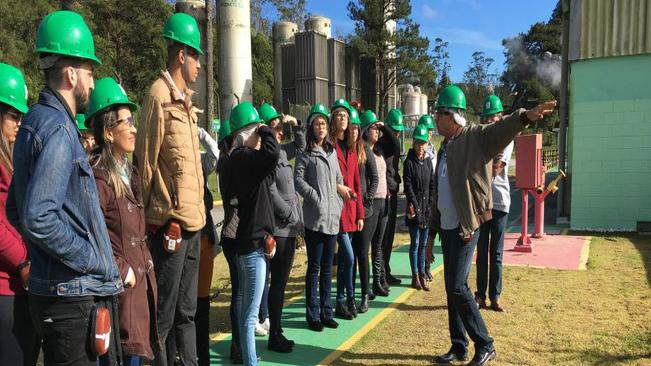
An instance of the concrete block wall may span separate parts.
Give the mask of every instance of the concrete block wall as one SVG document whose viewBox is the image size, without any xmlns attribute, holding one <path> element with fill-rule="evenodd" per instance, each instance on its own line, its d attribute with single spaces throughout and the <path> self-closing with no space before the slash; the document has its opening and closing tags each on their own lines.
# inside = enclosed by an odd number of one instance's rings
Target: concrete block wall
<svg viewBox="0 0 651 366">
<path fill-rule="evenodd" d="M 578 61 L 571 64 L 570 85 L 570 99 L 569 166 L 572 178 L 571 201 L 571 225 L 572 229 L 604 231 L 636 231 L 638 221 L 651 221 L 651 55 L 638 55 L 634 56 L 613 57 Z"/>
</svg>

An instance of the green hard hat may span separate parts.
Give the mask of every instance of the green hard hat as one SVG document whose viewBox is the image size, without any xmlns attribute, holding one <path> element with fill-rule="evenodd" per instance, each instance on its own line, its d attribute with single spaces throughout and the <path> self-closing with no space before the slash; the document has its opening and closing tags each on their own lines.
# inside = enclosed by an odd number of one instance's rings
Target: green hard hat
<svg viewBox="0 0 651 366">
<path fill-rule="evenodd" d="M 374 112 L 370 110 L 366 110 L 362 115 L 360 118 L 361 120 L 361 125 L 362 127 L 366 127 L 378 122 L 378 118 Z"/>
<path fill-rule="evenodd" d="M 95 54 L 95 48 L 92 35 L 82 16 L 77 13 L 63 10 L 65 11 L 56 11 L 49 14 L 41 21 L 37 31 L 36 46 L 35 51 L 39 53 L 49 53 L 91 60 L 99 64 L 102 64 Z"/>
<path fill-rule="evenodd" d="M 230 128 L 231 132 L 235 132 L 242 128 L 255 123 L 261 123 L 262 121 L 257 111 L 252 104 L 248 101 L 244 101 L 235 106 L 230 113 L 229 122 L 230 120 Z"/>
<path fill-rule="evenodd" d="M 429 130 L 431 130 L 435 128 L 434 122 L 432 118 L 429 114 L 424 114 L 426 115 L 422 115 L 418 121 L 417 125 L 421 125 L 426 127 Z"/>
<path fill-rule="evenodd" d="M 204 54 L 200 47 L 200 32 L 195 18 L 185 13 L 175 13 L 169 18 L 164 25 L 163 33 L 163 37 L 168 39 L 191 47 L 197 51 L 200 55 Z"/>
<path fill-rule="evenodd" d="M 443 88 L 440 92 L 437 99 L 435 108 L 454 108 L 464 110 L 466 110 L 466 99 L 464 94 L 462 90 L 457 86 L 452 84 Z"/>
<path fill-rule="evenodd" d="M 350 116 L 351 124 L 356 125 L 361 125 L 359 114 L 356 109 L 352 108 L 350 112 Z"/>
<path fill-rule="evenodd" d="M 388 113 L 386 117 L 384 122 L 391 128 L 395 131 L 400 132 L 404 131 L 404 126 L 403 121 L 404 117 L 401 111 L 396 108 L 392 108 Z"/>
<path fill-rule="evenodd" d="M 219 119 L 213 119 L 211 122 L 211 128 L 212 132 L 216 133 L 220 130 L 221 124 Z"/>
<path fill-rule="evenodd" d="M 127 106 L 133 112 L 137 110 L 138 106 L 129 100 L 127 95 L 123 88 L 111 77 L 106 77 L 96 81 L 94 88 L 90 94 L 87 115 L 86 113 L 86 118 L 90 120 L 98 112 L 112 106 L 119 105 Z"/>
<path fill-rule="evenodd" d="M 413 139 L 415 140 L 419 140 L 424 142 L 428 142 L 429 141 L 429 137 L 428 128 L 424 125 L 421 124 L 417 125 L 413 131 Z"/>
<path fill-rule="evenodd" d="M 231 135 L 231 128 L 229 120 L 225 120 L 224 122 L 219 125 L 218 142 L 220 143 L 227 137 Z"/>
<path fill-rule="evenodd" d="M 326 117 L 326 121 L 330 119 L 330 114 L 327 108 L 322 104 L 318 103 L 313 105 L 308 116 L 308 120 L 311 125 L 312 119 L 312 117 L 316 114 L 320 114 Z"/>
<path fill-rule="evenodd" d="M 503 112 L 503 107 L 502 102 L 498 96 L 493 94 L 488 96 L 485 101 L 483 107 L 482 116 L 491 116 L 501 112 Z"/>
<path fill-rule="evenodd" d="M 27 100 L 27 89 L 23 74 L 18 68 L 4 63 L 0 63 L 0 102 L 4 103 L 14 108 L 23 114 L 28 111 Z"/>
<path fill-rule="evenodd" d="M 85 114 L 77 114 L 75 115 L 75 119 L 78 129 L 81 131 L 85 131 L 89 129 L 85 124 L 86 116 Z"/>
<path fill-rule="evenodd" d="M 264 122 L 265 124 L 269 125 L 270 121 L 281 116 L 276 110 L 273 106 L 267 103 L 263 103 L 260 107 L 259 109 L 259 113 L 261 118 Z"/>
<path fill-rule="evenodd" d="M 351 107 L 349 103 L 344 99 L 339 99 L 335 101 L 335 102 L 330 109 L 332 113 L 335 109 L 340 108 L 345 108 L 348 112 L 350 114 L 352 108 Z"/>
</svg>

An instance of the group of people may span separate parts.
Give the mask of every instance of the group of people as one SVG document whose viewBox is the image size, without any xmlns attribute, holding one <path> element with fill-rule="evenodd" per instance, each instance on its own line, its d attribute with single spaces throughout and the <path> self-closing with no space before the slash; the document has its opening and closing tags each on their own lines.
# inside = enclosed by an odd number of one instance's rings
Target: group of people
<svg viewBox="0 0 651 366">
<path fill-rule="evenodd" d="M 34 365 L 41 349 L 45 365 L 139 365 L 146 358 L 158 365 L 209 365 L 208 318 L 213 259 L 218 240 L 228 263 L 232 289 L 230 315 L 233 334 L 230 357 L 235 363 L 258 364 L 255 342 L 256 327 L 269 332 L 268 349 L 279 352 L 292 352 L 295 342 L 284 337 L 281 321 L 285 289 L 292 266 L 298 235 L 305 237 L 308 261 L 305 279 L 307 327 L 316 332 L 339 326 L 334 317 L 349 320 L 368 310 L 370 300 L 389 294 L 390 286 L 400 283 L 389 267 L 397 214 L 400 154 L 399 135 L 404 129 L 402 112 L 392 108 L 382 122 L 373 112 L 340 98 L 330 108 L 315 103 L 305 123 L 263 104 L 258 110 L 249 102 L 238 103 L 219 127 L 218 141 L 197 125 L 199 109 L 193 105 L 191 86 L 200 70 L 200 34 L 196 21 L 188 14 L 176 13 L 165 22 L 162 34 L 168 44 L 167 67 L 153 84 L 139 108 L 113 78 L 93 79 L 93 64 L 98 64 L 92 35 L 80 14 L 60 10 L 45 16 L 37 30 L 36 49 L 45 83 L 36 103 L 28 108 L 25 78 L 17 67 L 0 63 L 0 365 Z M 436 119 L 423 115 L 413 133 L 413 145 L 404 161 L 405 221 L 410 234 L 411 287 L 426 290 L 434 235 L 441 237 L 452 349 L 438 360 L 444 362 L 466 358 L 468 344 L 465 333 L 476 343 L 472 365 L 483 365 L 495 357 L 494 346 L 476 305 L 485 299 L 485 283 L 473 297 L 466 283 L 477 238 L 490 232 L 498 242 L 509 202 L 493 203 L 494 177 L 505 176 L 506 148 L 518 132 L 554 109 L 555 101 L 502 117 L 501 103 L 490 124 L 465 126 L 465 95 L 452 84 L 441 91 L 436 102 Z M 206 179 L 216 169 L 225 212 L 221 235 L 217 235 L 210 213 L 213 201 Z M 335 250 L 337 261 L 337 291 L 333 310 L 330 291 Z M 435 127 L 445 139 L 437 155 L 430 141 Z M 500 308 L 492 280 L 489 295 L 493 309 Z M 354 291 L 358 272 L 361 286 L 358 302 Z M 139 109 L 138 133 L 133 113 Z M 283 143 L 290 129 L 294 141 Z"/>
</svg>

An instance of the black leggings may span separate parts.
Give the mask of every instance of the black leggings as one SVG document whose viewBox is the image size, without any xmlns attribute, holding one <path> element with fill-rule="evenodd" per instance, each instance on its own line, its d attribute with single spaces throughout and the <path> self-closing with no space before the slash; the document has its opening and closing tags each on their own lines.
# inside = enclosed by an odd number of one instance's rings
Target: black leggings
<svg viewBox="0 0 651 366">
<path fill-rule="evenodd" d="M 268 299 L 268 305 L 270 324 L 270 333 L 273 334 L 282 331 L 281 323 L 281 319 L 283 307 L 285 291 L 286 286 L 293 263 L 296 243 L 296 237 L 276 237 L 277 246 L 275 255 L 270 261 L 270 272 L 271 276 Z"/>
<path fill-rule="evenodd" d="M 370 293 L 368 288 L 369 282 L 369 247 L 372 247 L 373 272 L 374 282 L 379 282 L 383 272 L 382 241 L 387 218 L 386 213 L 386 199 L 376 198 L 373 201 L 373 213 L 370 217 L 365 219 L 363 230 L 360 232 L 356 232 L 353 238 L 353 249 L 355 256 L 356 265 L 354 267 L 353 278 L 356 276 L 355 270 L 359 267 L 361 287 L 361 295 L 367 295 Z"/>
</svg>

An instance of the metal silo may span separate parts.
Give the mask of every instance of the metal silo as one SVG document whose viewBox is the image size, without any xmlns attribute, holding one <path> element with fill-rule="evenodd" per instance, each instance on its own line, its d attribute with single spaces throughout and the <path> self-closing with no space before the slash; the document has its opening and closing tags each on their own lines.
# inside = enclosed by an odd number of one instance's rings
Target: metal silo
<svg viewBox="0 0 651 366">
<path fill-rule="evenodd" d="M 219 62 L 220 119 L 227 119 L 233 106 L 239 101 L 252 100 L 252 74 L 251 51 L 250 6 L 250 0 L 241 0 L 237 1 L 219 1 L 220 43 Z"/>
<path fill-rule="evenodd" d="M 273 28 L 274 65 L 274 103 L 277 107 L 281 107 L 283 102 L 283 79 L 282 68 L 283 62 L 281 48 L 284 44 L 294 43 L 294 36 L 298 29 L 297 24 L 288 21 L 275 22 Z"/>
<path fill-rule="evenodd" d="M 314 31 L 321 34 L 326 36 L 327 38 L 331 38 L 332 30 L 332 23 L 330 19 L 326 17 L 320 16 L 310 16 L 305 22 L 305 31 Z"/>
<path fill-rule="evenodd" d="M 345 42 L 331 38 L 328 41 L 328 64 L 329 70 L 328 74 L 329 80 L 329 98 L 331 102 L 341 98 L 346 98 L 346 75 Z"/>
<path fill-rule="evenodd" d="M 354 100 L 361 101 L 361 91 L 360 68 L 360 60 L 359 51 L 355 48 L 349 45 L 345 49 L 346 75 L 346 99 L 353 102 Z"/>
<path fill-rule="evenodd" d="M 421 116 L 421 96 L 419 91 L 418 93 L 412 85 L 407 85 L 407 87 L 403 93 L 404 108 L 404 112 L 405 116 Z"/>
<path fill-rule="evenodd" d="M 420 111 L 421 115 L 427 114 L 429 113 L 428 106 L 428 98 L 427 94 L 421 92 L 420 99 Z"/>
<path fill-rule="evenodd" d="M 282 109 L 284 113 L 290 113 L 290 104 L 296 104 L 296 44 L 288 43 L 281 46 L 281 57 L 282 63 L 281 67 L 282 81 Z"/>
<path fill-rule="evenodd" d="M 317 103 L 330 104 L 328 89 L 328 43 L 325 35 L 313 31 L 299 32 L 295 35 L 296 57 L 296 101 L 298 104 L 307 103 L 312 104 Z"/>
</svg>

